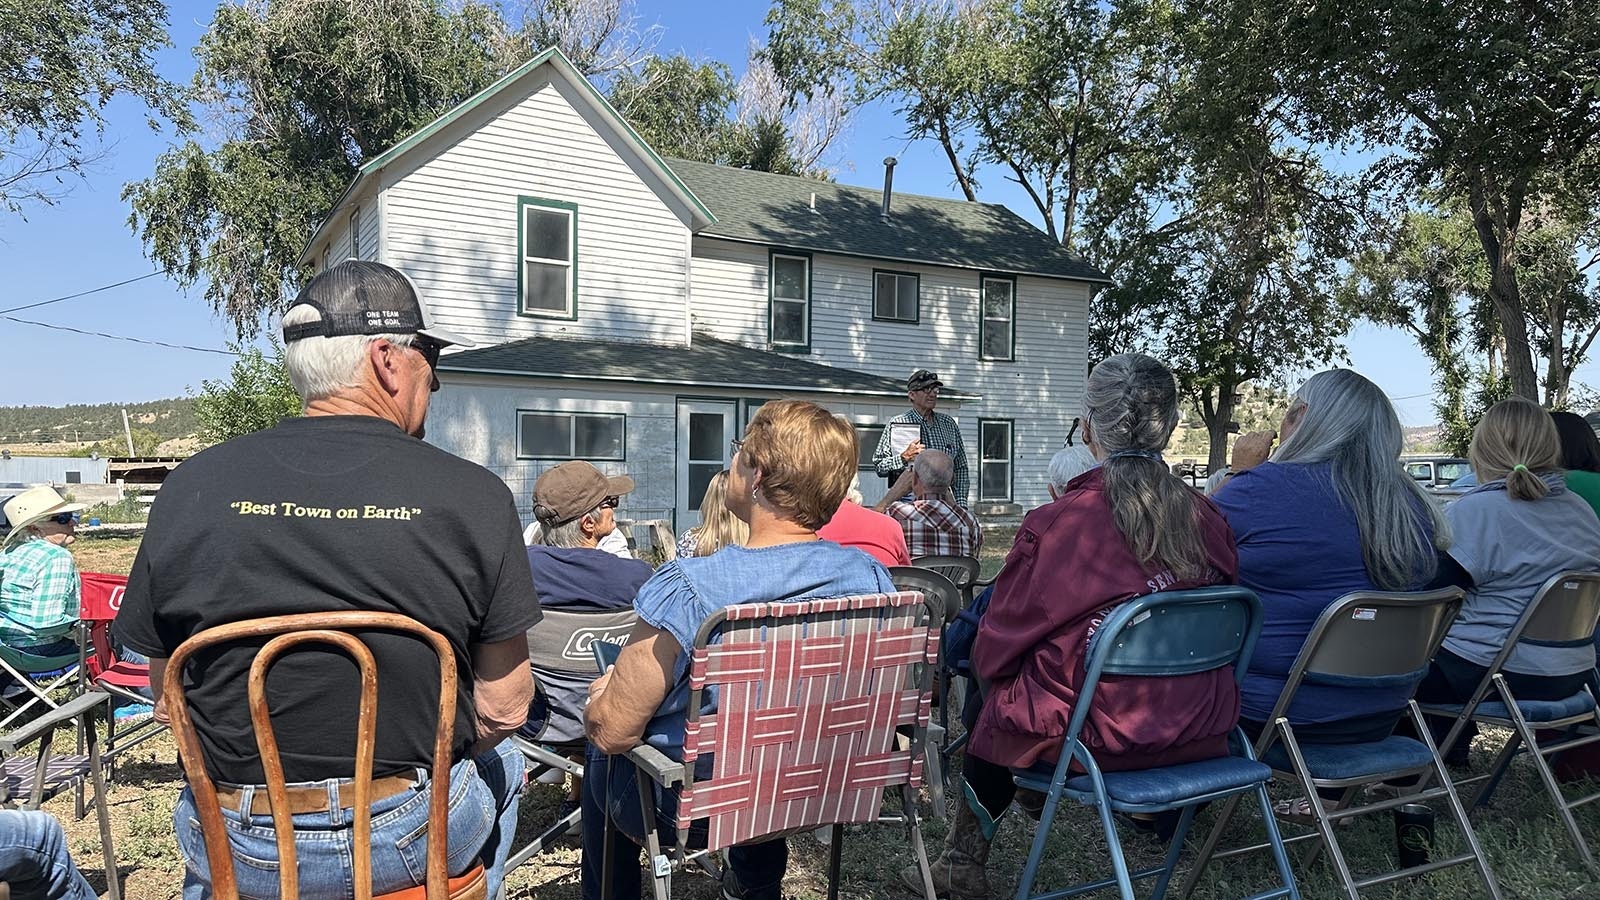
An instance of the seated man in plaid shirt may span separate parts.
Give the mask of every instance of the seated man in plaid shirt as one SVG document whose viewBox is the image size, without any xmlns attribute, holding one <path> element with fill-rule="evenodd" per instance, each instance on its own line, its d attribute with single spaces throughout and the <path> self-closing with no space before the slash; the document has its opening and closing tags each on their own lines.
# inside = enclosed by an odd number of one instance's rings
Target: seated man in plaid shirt
<svg viewBox="0 0 1600 900">
<path fill-rule="evenodd" d="M 913 459 L 912 464 L 880 502 L 879 509 L 899 521 L 904 531 L 911 558 L 934 555 L 976 557 L 981 543 L 980 527 L 975 515 L 957 503 L 951 488 L 955 472 L 955 461 L 951 455 L 938 450 L 923 450 Z M 909 493 L 912 499 L 903 499 Z"/>
</svg>

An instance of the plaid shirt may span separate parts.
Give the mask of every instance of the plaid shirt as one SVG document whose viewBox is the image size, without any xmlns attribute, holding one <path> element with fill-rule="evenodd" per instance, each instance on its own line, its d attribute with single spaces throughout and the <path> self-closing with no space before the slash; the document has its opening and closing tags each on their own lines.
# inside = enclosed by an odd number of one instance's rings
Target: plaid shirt
<svg viewBox="0 0 1600 900">
<path fill-rule="evenodd" d="M 886 512 L 902 524 L 911 558 L 934 555 L 977 557 L 981 541 L 981 532 L 975 515 L 968 510 L 939 499 L 897 500 L 888 506 Z"/>
<path fill-rule="evenodd" d="M 952 417 L 935 411 L 930 418 L 925 420 L 914 409 L 889 420 L 889 425 L 904 423 L 921 425 L 921 441 L 925 448 L 948 452 L 954 460 L 954 474 L 952 490 L 960 506 L 967 507 L 969 485 L 968 464 L 961 433 L 956 422 Z M 906 467 L 906 463 L 890 449 L 890 428 L 886 426 L 874 453 L 873 462 L 878 475 L 888 478 L 896 475 Z"/>
<path fill-rule="evenodd" d="M 0 559 L 0 642 L 19 645 L 41 644 L 66 636 L 76 621 L 80 607 L 80 585 L 76 565 L 69 550 L 35 537 L 11 548 Z"/>
</svg>

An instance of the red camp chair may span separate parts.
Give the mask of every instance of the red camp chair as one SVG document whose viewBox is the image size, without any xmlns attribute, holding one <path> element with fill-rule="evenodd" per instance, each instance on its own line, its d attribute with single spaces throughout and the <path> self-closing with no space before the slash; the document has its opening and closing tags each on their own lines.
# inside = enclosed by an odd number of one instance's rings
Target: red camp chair
<svg viewBox="0 0 1600 900">
<path fill-rule="evenodd" d="M 117 754 L 137 746 L 166 728 L 152 718 L 132 725 L 119 734 L 112 708 L 118 700 L 139 704 L 148 704 L 152 701 L 141 692 L 150 690 L 149 666 L 119 660 L 110 636 L 111 624 L 118 613 L 127 583 L 126 576 L 92 572 L 80 572 L 81 596 L 80 627 L 86 631 L 80 641 L 82 660 L 80 667 L 94 686 L 110 695 L 106 710 L 107 735 L 103 757 L 112 767 Z"/>
</svg>

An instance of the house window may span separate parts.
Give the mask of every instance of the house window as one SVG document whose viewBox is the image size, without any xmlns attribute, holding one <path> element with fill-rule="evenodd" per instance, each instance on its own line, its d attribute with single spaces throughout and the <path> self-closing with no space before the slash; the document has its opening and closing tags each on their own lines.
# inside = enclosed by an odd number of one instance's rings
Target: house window
<svg viewBox="0 0 1600 900">
<path fill-rule="evenodd" d="M 526 197 L 519 197 L 519 280 L 520 314 L 532 316 L 576 318 L 576 225 L 577 207 L 572 204 Z"/>
<path fill-rule="evenodd" d="M 525 459 L 578 459 L 598 461 L 621 461 L 625 459 L 625 438 L 626 416 L 622 414 L 547 412 L 518 410 L 518 457 Z"/>
<path fill-rule="evenodd" d="M 67 470 L 65 473 L 65 484 L 82 484 L 82 475 L 80 470 Z"/>
<path fill-rule="evenodd" d="M 1014 354 L 1015 280 L 1011 278 L 984 276 L 981 283 L 980 359 L 1012 361 Z"/>
<path fill-rule="evenodd" d="M 360 228 L 361 222 L 361 216 L 359 206 L 351 214 L 349 220 L 349 257 L 356 259 L 362 259 Z"/>
<path fill-rule="evenodd" d="M 874 290 L 873 319 L 878 320 L 917 324 L 919 317 L 920 276 L 914 273 L 874 270 Z"/>
<path fill-rule="evenodd" d="M 807 256 L 773 252 L 770 258 L 770 319 L 769 324 L 770 342 L 775 346 L 787 348 L 809 349 L 809 330 L 811 287 L 811 259 Z"/>
<path fill-rule="evenodd" d="M 858 458 L 858 469 L 865 470 L 875 470 L 874 457 L 875 451 L 885 429 L 885 425 L 866 425 L 858 424 L 854 426 L 858 440 L 859 447 Z"/>
<path fill-rule="evenodd" d="M 979 501 L 1010 501 L 1012 494 L 1013 424 L 1011 420 L 989 419 L 979 419 Z"/>
<path fill-rule="evenodd" d="M 322 253 L 321 262 L 321 267 L 320 271 L 324 272 L 328 271 L 330 259 L 331 244 L 325 246 Z"/>
<path fill-rule="evenodd" d="M 741 401 L 743 410 L 742 423 L 740 430 L 741 435 L 748 427 L 750 422 L 760 409 L 763 406 L 770 401 L 766 399 L 752 398 L 746 398 Z"/>
</svg>

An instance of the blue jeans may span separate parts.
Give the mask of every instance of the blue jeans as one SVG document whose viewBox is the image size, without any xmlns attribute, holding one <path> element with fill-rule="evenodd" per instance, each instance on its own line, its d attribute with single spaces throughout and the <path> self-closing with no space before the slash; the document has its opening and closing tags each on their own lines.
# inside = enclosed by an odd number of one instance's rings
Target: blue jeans
<svg viewBox="0 0 1600 900">
<path fill-rule="evenodd" d="M 516 826 L 517 801 L 525 775 L 525 759 L 506 741 L 475 758 L 457 763 L 451 770 L 448 836 L 448 870 L 455 877 L 479 861 L 485 866 L 488 894 L 492 898 L 499 889 Z M 427 818 L 430 794 L 427 773 L 419 771 L 415 788 L 376 802 L 371 807 L 372 888 L 375 895 L 423 884 L 426 876 Z M 300 894 L 308 900 L 354 896 L 352 854 L 366 851 L 352 846 L 352 810 L 335 810 L 293 816 Z M 245 816 L 223 809 L 241 898 L 264 900 L 280 896 L 278 856 L 271 816 Z M 211 896 L 206 850 L 192 795 L 187 786 L 181 793 L 174 815 L 178 843 L 187 863 L 183 891 L 184 900 L 202 900 Z M 245 787 L 241 805 L 248 805 L 259 788 Z"/>
<path fill-rule="evenodd" d="M 60 824 L 45 812 L 0 809 L 0 883 L 9 885 L 13 900 L 97 900 L 97 895 L 71 861 Z"/>
<path fill-rule="evenodd" d="M 612 883 L 614 900 L 635 900 L 640 897 L 642 882 L 639 855 L 645 833 L 635 766 L 623 756 L 608 756 L 589 746 L 586 755 L 586 766 L 581 803 L 582 844 L 581 877 L 582 900 L 600 900 L 606 839 L 604 812 L 608 807 L 617 831 L 612 843 Z M 788 860 L 788 844 L 782 839 L 728 847 L 728 863 L 748 900 L 778 900 Z M 657 785 L 655 799 L 657 818 L 656 827 L 666 847 L 676 843 L 678 793 L 661 790 Z M 689 847 L 704 847 L 706 833 L 702 827 L 690 829 Z M 709 756 L 700 761 L 709 764 Z"/>
</svg>

